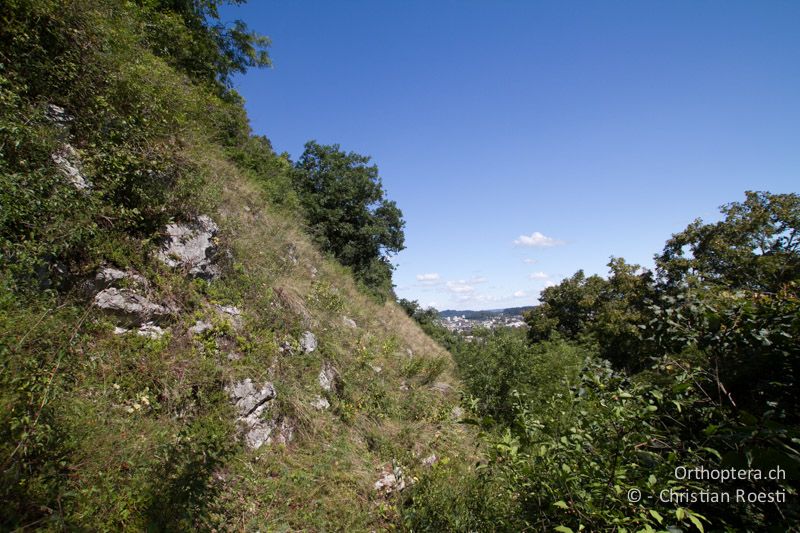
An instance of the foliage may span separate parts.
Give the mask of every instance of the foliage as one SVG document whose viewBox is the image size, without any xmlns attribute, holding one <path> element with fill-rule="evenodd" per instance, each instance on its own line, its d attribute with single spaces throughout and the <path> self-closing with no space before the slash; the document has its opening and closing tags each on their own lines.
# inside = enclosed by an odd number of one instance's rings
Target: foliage
<svg viewBox="0 0 800 533">
<path fill-rule="evenodd" d="M 745 201 L 727 204 L 721 208 L 725 220 L 711 224 L 704 224 L 699 218 L 668 241 L 661 255 L 657 257 L 658 271 L 666 287 L 679 287 L 683 284 L 709 284 L 735 289 L 745 289 L 757 292 L 777 292 L 788 283 L 800 279 L 800 195 L 747 191 Z"/>
<path fill-rule="evenodd" d="M 305 151 L 295 165 L 293 181 L 308 220 L 310 230 L 323 250 L 331 252 L 341 264 L 352 268 L 357 277 L 378 294 L 389 295 L 392 291 L 391 274 L 393 267 L 389 261 L 389 256 L 404 249 L 404 241 L 402 213 L 393 201 L 386 199 L 376 165 L 369 165 L 370 157 L 342 151 L 338 145 L 321 145 L 311 140 L 305 146 Z"/>
<path fill-rule="evenodd" d="M 748 192 L 745 202 L 723 206 L 723 221 L 707 225 L 698 220 L 668 241 L 657 261 L 656 275 L 619 259 L 611 259 L 608 279 L 579 273 L 542 292 L 542 304 L 528 314 L 530 346 L 502 332 L 482 335 L 458 347 L 455 356 L 490 451 L 484 473 L 514 506 L 508 518 L 475 529 L 576 531 L 583 530 L 654 531 L 678 527 L 683 530 L 784 530 L 796 525 L 800 510 L 794 498 L 800 477 L 797 374 L 800 357 L 796 341 L 800 333 L 796 236 L 800 220 L 800 196 Z M 676 467 L 753 468 L 764 474 L 780 466 L 786 473 L 784 479 L 727 482 L 677 479 Z M 735 501 L 736 489 L 748 494 L 782 493 L 785 501 Z M 412 506 L 441 506 L 436 491 L 427 490 Z M 669 498 L 669 491 L 696 494 L 696 501 Z M 731 494 L 731 500 L 702 499 L 701 494 Z M 631 502 L 627 496 L 630 490 L 642 491 L 642 501 Z"/>
</svg>

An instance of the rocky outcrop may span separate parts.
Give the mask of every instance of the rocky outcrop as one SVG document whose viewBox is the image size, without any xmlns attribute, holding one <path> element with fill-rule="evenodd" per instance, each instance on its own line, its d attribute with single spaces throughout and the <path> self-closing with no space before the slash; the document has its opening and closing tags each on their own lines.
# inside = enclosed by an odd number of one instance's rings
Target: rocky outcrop
<svg viewBox="0 0 800 533">
<path fill-rule="evenodd" d="M 305 331 L 302 335 L 300 339 L 300 346 L 304 353 L 310 353 L 314 352 L 317 348 L 318 344 L 317 340 L 314 334 L 310 331 Z"/>
<path fill-rule="evenodd" d="M 104 267 L 99 270 L 95 276 L 94 281 L 94 285 L 98 291 L 113 286 L 118 286 L 123 283 L 138 288 L 146 290 L 149 286 L 147 280 L 142 276 L 130 270 L 126 271 L 121 270 L 111 267 Z"/>
<path fill-rule="evenodd" d="M 318 396 L 311 404 L 315 409 L 320 410 L 326 410 L 330 408 L 330 404 L 328 400 L 324 397 Z"/>
<path fill-rule="evenodd" d="M 323 390 L 327 392 L 338 392 L 341 386 L 341 379 L 338 371 L 331 363 L 326 361 L 323 364 L 318 376 L 318 383 Z"/>
<path fill-rule="evenodd" d="M 396 492 L 402 491 L 406 486 L 403 469 L 398 465 L 394 465 L 391 467 L 385 467 L 379 479 L 375 482 L 374 487 L 375 490 L 386 495 Z"/>
<path fill-rule="evenodd" d="M 67 127 L 69 123 L 73 121 L 75 118 L 68 114 L 64 108 L 54 104 L 49 104 L 45 110 L 45 117 L 53 123 L 62 127 Z"/>
<path fill-rule="evenodd" d="M 73 147 L 69 144 L 65 143 L 55 152 L 51 154 L 51 158 L 56 166 L 73 186 L 80 190 L 89 190 L 91 187 L 82 170 L 82 166 L 80 157 Z"/>
<path fill-rule="evenodd" d="M 169 224 L 165 230 L 167 236 L 156 256 L 169 267 L 184 269 L 190 276 L 210 280 L 217 278 L 221 271 L 219 266 L 215 261 L 219 251 L 216 242 L 216 237 L 219 231 L 218 226 L 207 216 L 203 215 L 197 218 L 194 222 Z"/>
<path fill-rule="evenodd" d="M 228 387 L 228 393 L 237 411 L 238 416 L 237 421 L 243 429 L 245 443 L 250 448 L 255 450 L 266 444 L 286 444 L 293 439 L 295 428 L 294 423 L 286 417 L 275 416 L 271 418 L 265 417 L 276 395 L 275 387 L 270 383 L 266 383 L 262 386 L 255 385 L 251 379 L 247 378 Z"/>
<path fill-rule="evenodd" d="M 140 325 L 149 322 L 158 322 L 166 319 L 176 312 L 176 310 L 153 302 L 144 296 L 131 289 L 123 288 L 109 287 L 96 294 L 94 298 L 94 305 L 103 310 L 115 316 L 124 322 L 131 325 Z"/>
</svg>

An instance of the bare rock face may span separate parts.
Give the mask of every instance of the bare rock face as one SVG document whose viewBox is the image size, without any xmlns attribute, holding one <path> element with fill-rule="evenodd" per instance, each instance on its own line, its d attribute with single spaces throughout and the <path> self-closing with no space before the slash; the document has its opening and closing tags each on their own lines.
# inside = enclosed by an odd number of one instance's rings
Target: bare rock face
<svg viewBox="0 0 800 533">
<path fill-rule="evenodd" d="M 326 410 L 330 408 L 330 404 L 328 400 L 324 397 L 318 396 L 311 404 L 315 409 L 320 410 Z"/>
<path fill-rule="evenodd" d="M 245 418 L 254 414 L 259 414 L 267 407 L 266 403 L 276 397 L 275 389 L 271 383 L 267 383 L 260 388 L 255 385 L 250 378 L 244 380 L 234 384 L 228 390 L 230 396 L 235 405 L 240 417 Z"/>
<path fill-rule="evenodd" d="M 341 379 L 339 373 L 331 363 L 326 361 L 323 364 L 318 376 L 318 383 L 323 390 L 327 392 L 337 392 L 341 386 Z"/>
<path fill-rule="evenodd" d="M 260 387 L 255 385 L 249 377 L 230 386 L 227 390 L 239 416 L 237 420 L 244 430 L 244 439 L 247 446 L 255 450 L 266 444 L 276 443 L 285 444 L 292 440 L 294 432 L 294 425 L 289 419 L 282 417 L 274 417 L 270 419 L 263 418 L 276 396 L 276 391 L 271 383 L 266 383 Z"/>
<path fill-rule="evenodd" d="M 310 353 L 315 351 L 318 345 L 317 339 L 311 331 L 307 331 L 302 334 L 300 341 L 300 346 L 302 350 L 306 353 Z"/>
<path fill-rule="evenodd" d="M 158 258 L 169 267 L 186 269 L 190 276 L 211 280 L 217 278 L 220 274 L 220 268 L 214 261 L 218 252 L 218 247 L 214 240 L 219 231 L 218 226 L 206 215 L 198 217 L 193 223 L 169 224 L 166 228 L 167 238 L 157 254 Z"/>
<path fill-rule="evenodd" d="M 64 108 L 54 104 L 49 104 L 45 110 L 45 117 L 58 126 L 65 127 L 75 118 L 68 114 Z"/>
<path fill-rule="evenodd" d="M 403 469 L 398 465 L 394 465 L 392 468 L 385 467 L 379 479 L 375 482 L 374 487 L 375 490 L 386 495 L 396 492 L 402 491 L 406 486 Z"/>
<path fill-rule="evenodd" d="M 147 281 L 143 276 L 131 271 L 124 271 L 111 267 L 104 267 L 97 272 L 94 280 L 94 284 L 99 290 L 114 286 L 118 286 L 121 282 L 127 282 L 132 285 L 142 289 L 147 289 L 149 285 Z"/>
<path fill-rule="evenodd" d="M 98 307 L 116 316 L 129 324 L 137 325 L 164 320 L 174 313 L 174 310 L 162 305 L 153 302 L 146 297 L 131 289 L 120 289 L 111 287 L 101 291 L 95 295 L 94 304 Z"/>
<path fill-rule="evenodd" d="M 163 337 L 166 332 L 165 330 L 151 322 L 149 322 L 142 325 L 137 332 L 138 335 L 146 337 L 153 339 L 159 339 Z"/>
<path fill-rule="evenodd" d="M 89 190 L 91 187 L 82 170 L 82 166 L 80 157 L 73 147 L 69 144 L 65 143 L 55 152 L 51 156 L 53 161 L 61 172 L 74 187 L 80 190 Z"/>
</svg>

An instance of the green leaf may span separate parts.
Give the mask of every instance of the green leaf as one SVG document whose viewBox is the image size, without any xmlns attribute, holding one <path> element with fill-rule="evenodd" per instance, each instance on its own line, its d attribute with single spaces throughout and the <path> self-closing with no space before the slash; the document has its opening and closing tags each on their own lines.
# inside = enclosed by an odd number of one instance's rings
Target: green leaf
<svg viewBox="0 0 800 533">
<path fill-rule="evenodd" d="M 556 527 L 555 526 L 554 530 L 561 533 L 574 533 L 574 531 L 570 528 L 566 526 L 560 525 Z"/>
<path fill-rule="evenodd" d="M 657 511 L 653 510 L 649 510 L 650 515 L 654 517 L 659 523 L 659 524 L 663 523 L 663 517 Z"/>
<path fill-rule="evenodd" d="M 554 505 L 563 509 L 568 509 L 568 505 L 562 500 L 555 502 Z"/>
<path fill-rule="evenodd" d="M 689 519 L 697 528 L 701 533 L 704 533 L 704 529 L 699 519 L 693 515 L 689 515 Z"/>
</svg>

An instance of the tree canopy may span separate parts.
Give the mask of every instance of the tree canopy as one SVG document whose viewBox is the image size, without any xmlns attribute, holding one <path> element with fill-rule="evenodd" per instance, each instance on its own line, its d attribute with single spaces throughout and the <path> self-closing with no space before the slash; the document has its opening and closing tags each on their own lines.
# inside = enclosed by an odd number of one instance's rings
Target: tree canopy
<svg viewBox="0 0 800 533">
<path fill-rule="evenodd" d="M 376 164 L 370 165 L 370 157 L 341 150 L 340 145 L 322 145 L 313 140 L 305 144 L 305 151 L 295 165 L 293 183 L 305 211 L 311 232 L 323 249 L 333 254 L 340 263 L 353 269 L 359 279 L 379 294 L 389 295 L 392 291 L 390 255 L 404 249 L 404 222 L 401 211 L 394 201 L 386 199 Z"/>
</svg>

